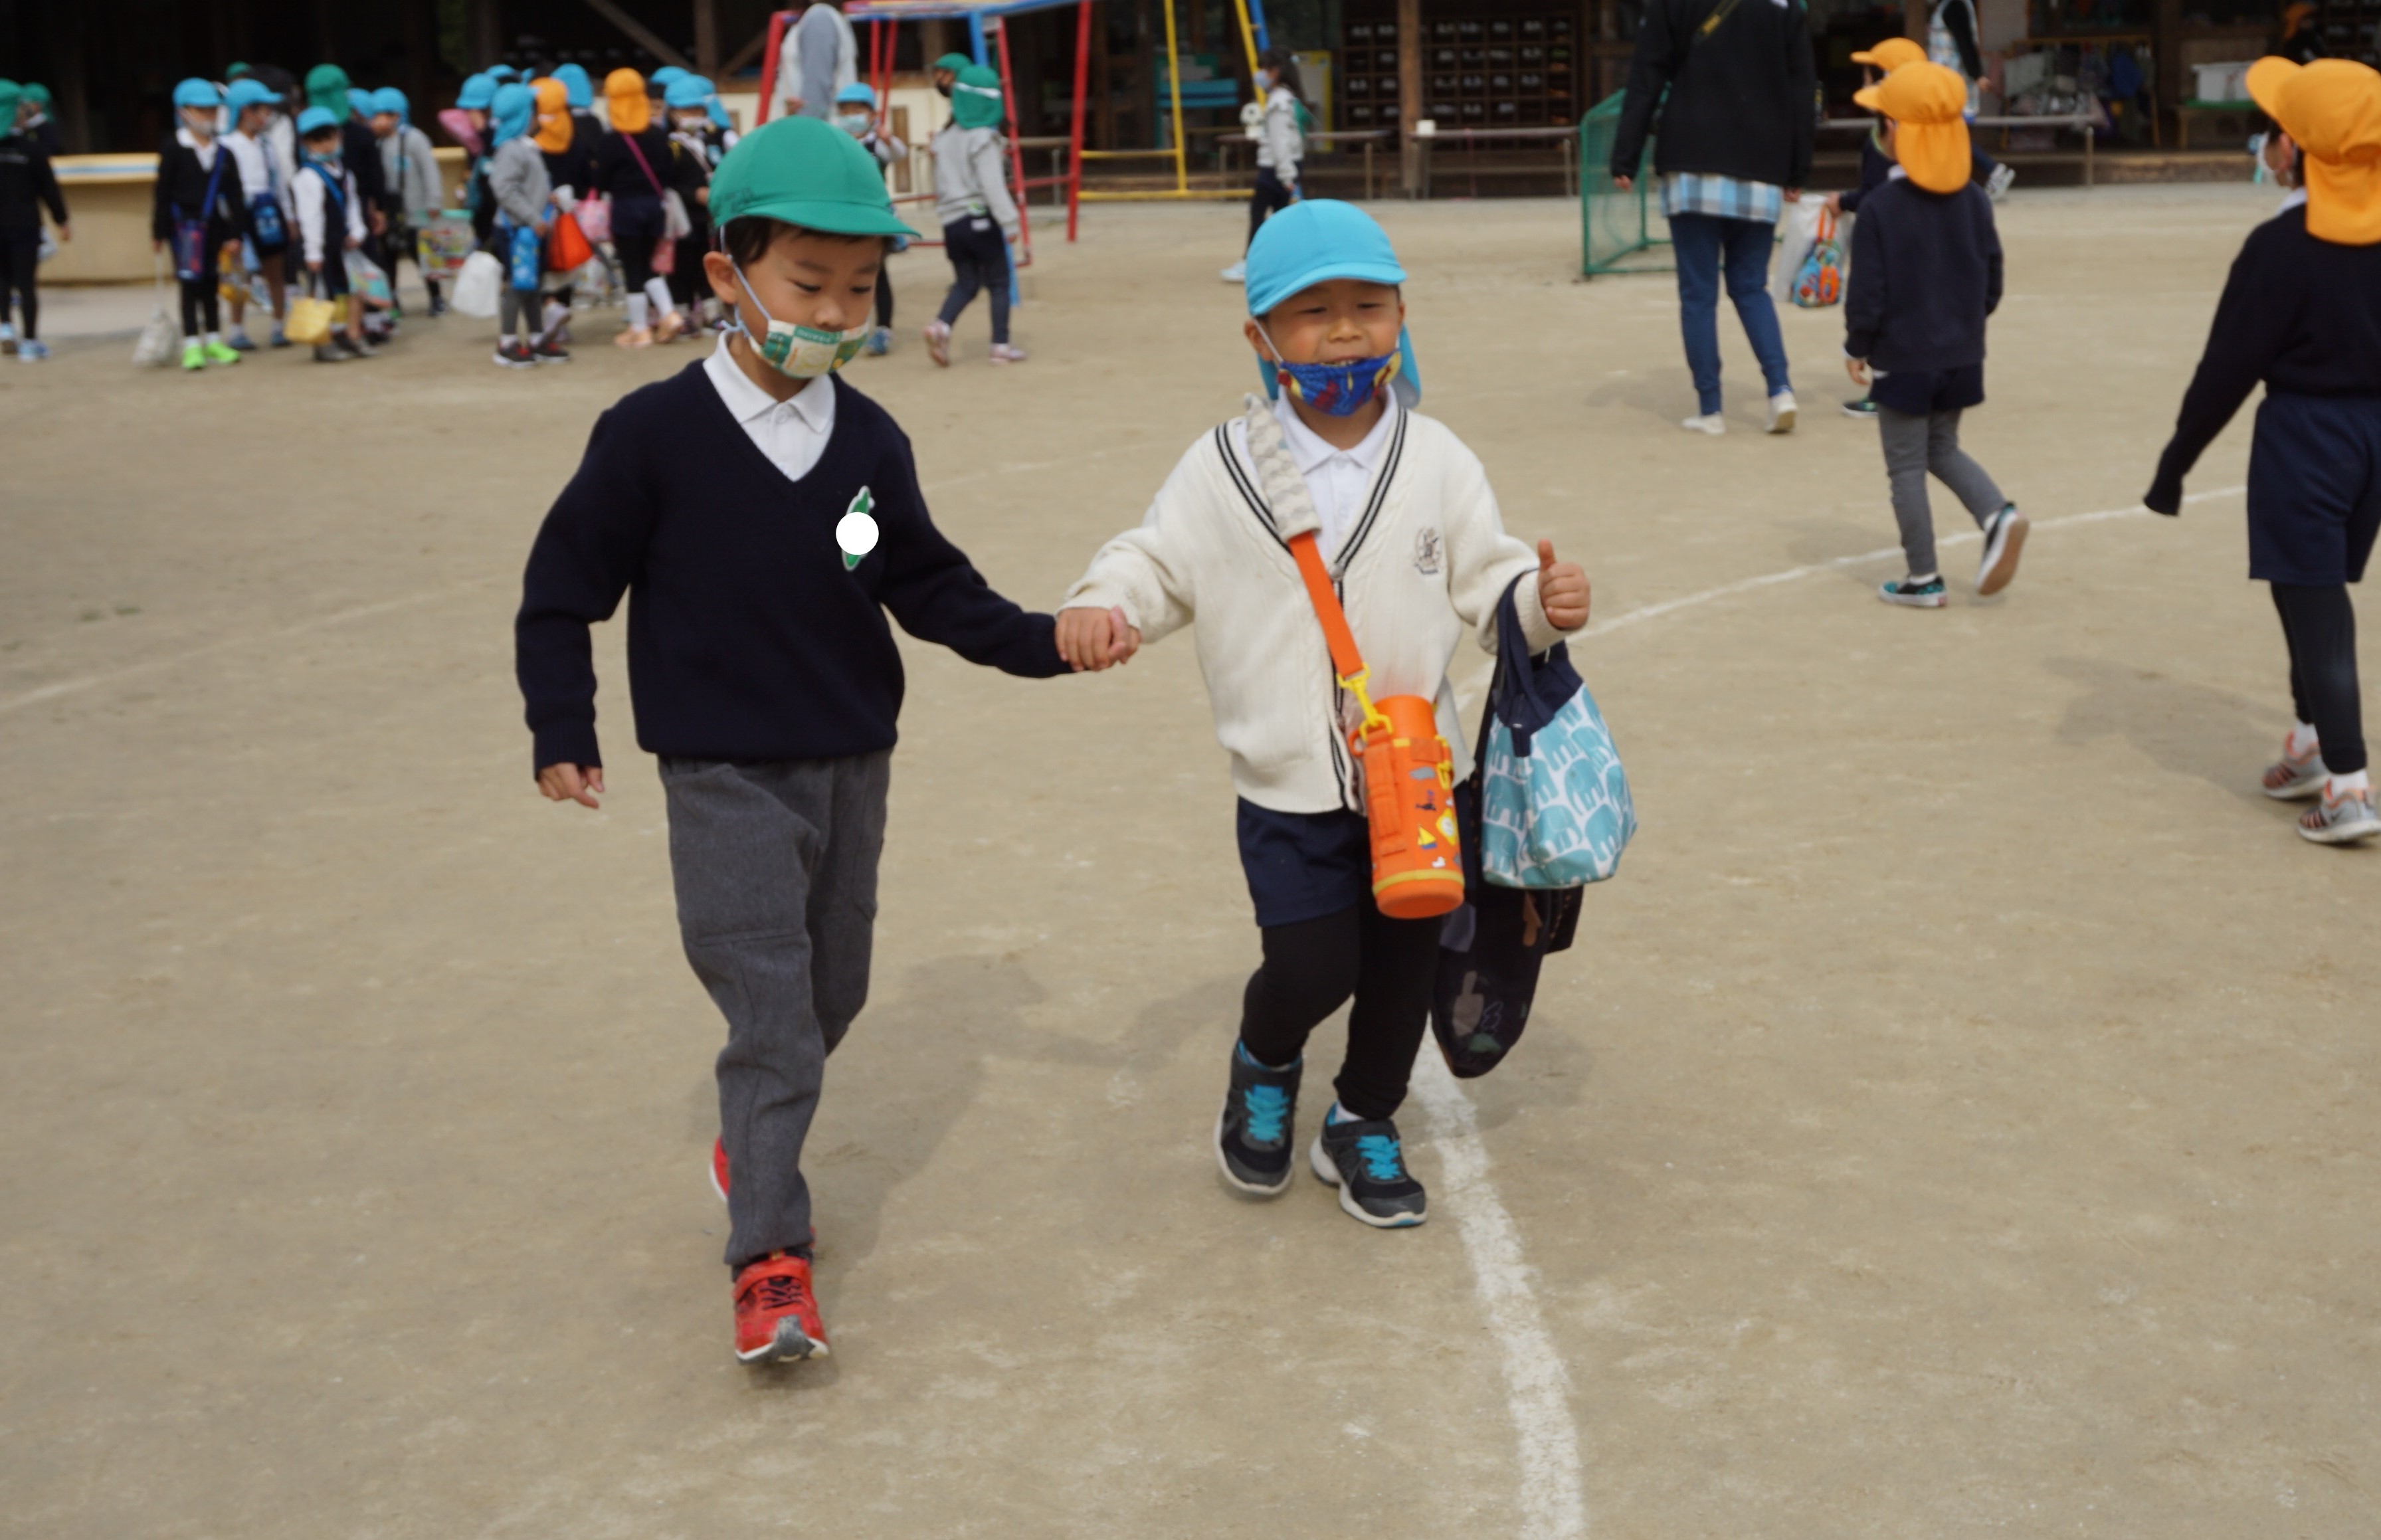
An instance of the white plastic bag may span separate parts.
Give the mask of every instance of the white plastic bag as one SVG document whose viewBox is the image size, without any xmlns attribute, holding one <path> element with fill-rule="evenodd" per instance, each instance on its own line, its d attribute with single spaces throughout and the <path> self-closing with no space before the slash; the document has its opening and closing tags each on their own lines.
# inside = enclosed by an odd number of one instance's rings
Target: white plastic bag
<svg viewBox="0 0 2381 1540">
<path fill-rule="evenodd" d="M 178 325 L 168 311 L 162 257 L 156 263 L 155 299 L 152 317 L 140 334 L 132 357 L 135 365 L 144 367 L 164 365 L 175 361 L 178 354 L 180 336 Z"/>
<path fill-rule="evenodd" d="M 1781 239 L 1773 255 L 1768 285 L 1773 301 L 1780 307 L 1791 304 L 1796 279 L 1813 246 L 1824 203 L 1824 195 L 1806 194 L 1800 202 L 1785 204 L 1778 228 Z"/>
<path fill-rule="evenodd" d="M 456 279 L 450 306 L 459 313 L 478 318 L 492 318 L 497 313 L 499 291 L 503 282 L 503 266 L 494 255 L 484 251 L 473 251 L 463 263 Z"/>
</svg>

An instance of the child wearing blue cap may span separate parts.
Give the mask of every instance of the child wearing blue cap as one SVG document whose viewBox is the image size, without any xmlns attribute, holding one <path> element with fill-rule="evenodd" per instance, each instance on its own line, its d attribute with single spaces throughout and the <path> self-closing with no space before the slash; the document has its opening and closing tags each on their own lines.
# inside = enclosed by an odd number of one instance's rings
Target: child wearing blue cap
<svg viewBox="0 0 2381 1540">
<path fill-rule="evenodd" d="M 688 959 L 728 1022 L 728 1044 L 716 1061 L 721 1126 L 712 1173 L 727 1202 L 736 1353 L 748 1363 L 812 1358 L 828 1351 L 812 1277 L 812 1197 L 800 1160 L 822 1091 L 824 1066 L 865 1000 L 890 764 L 904 678 L 889 619 L 977 663 L 1032 678 L 1065 674 L 1051 616 L 1028 613 L 995 593 L 931 520 L 907 438 L 888 413 L 835 374 L 861 347 L 885 241 L 905 233 L 873 163 L 849 137 L 820 119 L 790 116 L 760 127 L 729 153 L 709 189 L 721 242 L 702 259 L 711 289 L 736 320 L 707 360 L 627 396 L 597 422 L 580 471 L 551 508 L 530 556 L 516 629 L 518 666 L 542 794 L 594 807 L 604 788 L 589 629 L 630 596 L 629 684 L 639 745 L 660 757 L 681 938 Z"/>
<path fill-rule="evenodd" d="M 237 159 L 223 149 L 215 134 L 223 96 L 212 82 L 193 78 L 179 82 L 172 95 L 179 125 L 160 150 L 153 210 L 153 240 L 158 252 L 171 252 L 179 286 L 184 344 L 181 363 L 186 372 L 239 362 L 240 354 L 226 345 L 220 333 L 219 254 L 223 244 L 248 231 L 247 200 Z"/>
<path fill-rule="evenodd" d="M 224 93 L 232 126 L 220 139 L 238 166 L 247 199 L 250 231 L 244 249 L 249 255 L 248 266 L 264 279 L 272 306 L 272 346 L 287 346 L 281 325 L 286 311 L 286 255 L 290 240 L 288 176 L 281 168 L 278 149 L 270 137 L 282 96 L 250 75 L 235 79 Z M 255 345 L 245 333 L 244 315 L 250 287 L 245 280 L 233 286 L 226 345 L 238 352 L 252 350 Z"/>
<path fill-rule="evenodd" d="M 1421 392 L 1399 287 L 1406 276 L 1381 226 L 1350 203 L 1310 199 L 1272 214 L 1247 251 L 1248 340 L 1272 401 L 1248 397 L 1246 411 L 1197 440 L 1159 491 L 1141 526 L 1108 542 L 1068 594 L 1058 620 L 1060 651 L 1078 667 L 1125 661 L 1142 643 L 1191 623 L 1219 739 L 1231 756 L 1240 854 L 1262 937 L 1262 963 L 1248 984 L 1215 1145 L 1225 1179 L 1238 1190 L 1270 1198 L 1293 1181 L 1293 1116 L 1307 1034 L 1353 996 L 1345 1056 L 1309 1164 L 1351 1216 L 1378 1228 L 1421 1224 L 1427 1198 L 1404 1164 L 1396 1122 L 1430 1008 L 1441 922 L 1387 918 L 1372 901 L 1368 822 L 1343 731 L 1349 708 L 1289 541 L 1313 532 L 1337 587 L 1375 694 L 1430 698 L 1461 779 L 1471 772 L 1447 669 L 1466 633 L 1495 653 L 1499 605 L 1508 589 L 1533 654 L 1586 624 L 1590 589 L 1581 569 L 1506 534 L 1482 464 L 1446 426 L 1411 409 Z"/>
<path fill-rule="evenodd" d="M 878 97 L 873 88 L 865 82 L 855 81 L 841 88 L 836 94 L 836 125 L 851 137 L 885 168 L 908 158 L 910 147 L 888 128 L 879 128 Z M 865 349 L 870 356 L 885 356 L 892 348 L 895 299 L 888 269 L 878 276 L 875 305 L 875 326 Z M 907 250 L 908 238 L 896 237 L 887 254 Z"/>
<path fill-rule="evenodd" d="M 344 254 L 360 249 L 367 234 L 363 198 L 352 170 L 343 163 L 343 122 L 330 108 L 318 105 L 306 107 L 297 120 L 302 164 L 293 189 L 307 286 L 328 300 L 348 299 L 345 327 L 313 348 L 316 362 L 339 363 L 352 358 L 370 358 L 376 352 L 362 337 L 362 306 L 352 298 Z"/>
<path fill-rule="evenodd" d="M 388 226 L 382 241 L 389 260 L 389 281 L 394 295 L 398 260 L 412 261 L 422 279 L 429 302 L 429 313 L 435 316 L 446 309 L 439 290 L 440 277 L 420 262 L 419 236 L 444 205 L 443 179 L 428 136 L 409 120 L 409 100 L 401 89 L 387 85 L 372 93 L 371 128 L 378 141 L 386 197 Z"/>
</svg>

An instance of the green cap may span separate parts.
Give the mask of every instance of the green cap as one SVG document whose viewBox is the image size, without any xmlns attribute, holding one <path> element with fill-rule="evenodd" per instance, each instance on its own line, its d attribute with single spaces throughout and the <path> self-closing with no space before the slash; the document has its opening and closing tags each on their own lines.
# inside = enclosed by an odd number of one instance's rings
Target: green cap
<svg viewBox="0 0 2381 1540">
<path fill-rule="evenodd" d="M 339 67 L 328 63 L 315 66 L 305 78 L 304 88 L 309 104 L 326 108 L 343 122 L 350 115 L 349 79 Z"/>
<path fill-rule="evenodd" d="M 989 67 L 971 65 L 959 74 L 951 97 L 955 121 L 963 128 L 997 127 L 1003 116 L 1003 96 L 998 74 Z"/>
<path fill-rule="evenodd" d="M 952 52 L 940 56 L 934 61 L 932 70 L 948 70 L 955 74 L 972 67 L 974 60 L 967 55 Z"/>
<path fill-rule="evenodd" d="M 53 97 L 45 85 L 38 82 L 25 82 L 20 89 L 24 100 L 34 104 L 45 109 L 52 104 Z"/>
<path fill-rule="evenodd" d="M 15 122 L 20 101 L 21 88 L 13 80 L 0 79 L 0 138 L 14 133 L 16 126 Z"/>
<path fill-rule="evenodd" d="M 708 208 L 712 220 L 720 226 L 743 217 L 764 217 L 824 233 L 856 236 L 912 236 L 917 233 L 895 214 L 878 163 L 853 137 L 822 119 L 798 116 L 775 119 L 742 136 L 724 159 L 711 180 Z"/>
</svg>

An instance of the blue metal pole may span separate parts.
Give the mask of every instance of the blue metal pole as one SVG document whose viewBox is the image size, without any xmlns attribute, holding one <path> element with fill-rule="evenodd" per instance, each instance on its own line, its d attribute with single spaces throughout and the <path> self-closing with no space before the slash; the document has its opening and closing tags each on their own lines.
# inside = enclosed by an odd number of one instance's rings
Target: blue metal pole
<svg viewBox="0 0 2381 1540">
<path fill-rule="evenodd" d="M 978 10 L 970 12 L 969 22 L 971 50 L 975 62 L 980 66 L 989 65 L 990 61 L 982 11 Z"/>
<path fill-rule="evenodd" d="M 1262 0 L 1247 0 L 1252 29 L 1257 45 L 1261 52 L 1270 47 L 1267 27 Z"/>
</svg>

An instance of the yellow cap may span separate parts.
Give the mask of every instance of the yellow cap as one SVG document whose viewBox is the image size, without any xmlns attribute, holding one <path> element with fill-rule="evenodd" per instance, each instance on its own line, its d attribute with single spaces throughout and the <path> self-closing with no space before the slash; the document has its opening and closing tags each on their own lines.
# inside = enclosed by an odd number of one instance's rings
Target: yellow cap
<svg viewBox="0 0 2381 1540">
<path fill-rule="evenodd" d="M 2302 67 L 2277 55 L 2257 59 L 2247 73 L 2247 87 L 2253 99 L 2302 149 L 2307 194 L 2307 229 L 2318 238 L 2345 246 L 2381 243 L 2381 73 L 2352 60 L 2324 58 Z"/>
<path fill-rule="evenodd" d="M 1850 54 L 1850 62 L 1875 67 L 1886 75 L 1909 64 L 1926 62 L 1926 53 L 1917 43 L 1907 37 L 1897 36 L 1885 39 L 1870 48 Z"/>
<path fill-rule="evenodd" d="M 1972 154 L 1964 113 L 1967 102 L 1966 81 L 1958 72 L 1942 66 L 1922 61 L 1897 67 L 1878 84 L 1856 93 L 1855 104 L 1895 120 L 1895 155 L 1911 180 L 1928 190 L 1939 193 L 1956 192 L 1971 179 Z"/>
</svg>

